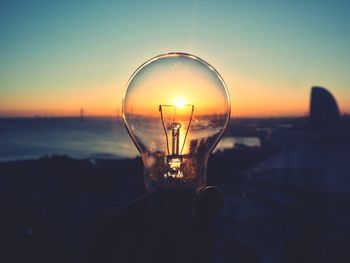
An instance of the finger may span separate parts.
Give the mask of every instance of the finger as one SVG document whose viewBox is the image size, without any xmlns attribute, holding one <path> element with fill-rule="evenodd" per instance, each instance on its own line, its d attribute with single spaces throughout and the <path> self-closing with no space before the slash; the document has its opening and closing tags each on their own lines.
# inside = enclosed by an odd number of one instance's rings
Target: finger
<svg viewBox="0 0 350 263">
<path fill-rule="evenodd" d="M 218 187 L 212 186 L 208 186 L 199 191 L 198 196 L 198 197 L 195 209 L 195 216 L 200 218 L 201 220 L 208 221 L 214 220 L 219 214 L 223 207 L 224 203 L 224 197 L 223 193 Z"/>
</svg>

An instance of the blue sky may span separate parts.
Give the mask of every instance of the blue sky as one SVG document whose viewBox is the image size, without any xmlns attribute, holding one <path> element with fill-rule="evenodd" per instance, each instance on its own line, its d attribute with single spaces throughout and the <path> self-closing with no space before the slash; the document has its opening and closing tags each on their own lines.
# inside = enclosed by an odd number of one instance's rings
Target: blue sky
<svg viewBox="0 0 350 263">
<path fill-rule="evenodd" d="M 336 97 L 343 112 L 350 112 L 350 4 L 345 1 L 122 1 L 2 1 L 0 12 L 0 115 L 69 115 L 77 113 L 82 106 L 91 114 L 112 115 L 120 107 L 122 92 L 128 79 L 137 67 L 151 57 L 172 51 L 179 51 L 192 53 L 206 60 L 220 71 L 229 88 L 232 99 L 233 116 L 250 115 L 278 115 L 303 114 L 307 113 L 310 88 L 313 84 L 328 87 Z"/>
</svg>

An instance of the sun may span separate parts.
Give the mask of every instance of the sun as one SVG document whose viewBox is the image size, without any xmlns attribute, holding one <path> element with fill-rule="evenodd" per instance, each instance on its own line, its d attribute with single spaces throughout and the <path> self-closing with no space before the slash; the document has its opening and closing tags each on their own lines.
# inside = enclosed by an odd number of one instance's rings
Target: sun
<svg viewBox="0 0 350 263">
<path fill-rule="evenodd" d="M 184 107 L 186 105 L 186 101 L 185 98 L 181 97 L 175 97 L 173 100 L 173 104 L 178 108 Z"/>
</svg>

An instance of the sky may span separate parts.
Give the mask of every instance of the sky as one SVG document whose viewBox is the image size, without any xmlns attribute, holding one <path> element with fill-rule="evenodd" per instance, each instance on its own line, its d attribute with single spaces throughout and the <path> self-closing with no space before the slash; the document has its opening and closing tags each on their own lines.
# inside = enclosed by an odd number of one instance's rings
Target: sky
<svg viewBox="0 0 350 263">
<path fill-rule="evenodd" d="M 0 116 L 78 116 L 82 107 L 87 115 L 114 115 L 120 113 L 123 92 L 130 76 L 145 61 L 157 55 L 170 52 L 187 52 L 200 57 L 215 67 L 224 79 L 231 95 L 232 117 L 253 116 L 277 116 L 304 115 L 308 114 L 310 90 L 312 86 L 323 86 L 330 90 L 338 101 L 341 112 L 350 114 L 350 1 L 344 1 L 203 1 L 13 1 L 0 2 Z"/>
</svg>

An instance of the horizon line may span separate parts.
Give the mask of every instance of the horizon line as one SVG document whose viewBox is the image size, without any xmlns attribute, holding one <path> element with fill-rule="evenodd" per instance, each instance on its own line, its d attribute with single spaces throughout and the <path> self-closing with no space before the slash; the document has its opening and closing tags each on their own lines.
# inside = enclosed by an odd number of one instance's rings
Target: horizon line
<svg viewBox="0 0 350 263">
<path fill-rule="evenodd" d="M 64 115 L 60 116 L 50 115 L 36 115 L 32 116 L 24 115 L 10 116 L 0 115 L 0 119 L 66 119 L 82 119 L 82 116 L 74 115 Z M 307 114 L 296 114 L 294 115 L 249 115 L 231 116 L 230 119 L 254 119 L 258 118 L 262 119 L 273 118 L 306 118 L 310 116 Z M 84 115 L 83 119 L 103 118 L 112 118 L 123 119 L 123 115 Z M 341 116 L 345 116 L 350 115 L 350 113 L 343 113 L 345 114 L 341 114 Z"/>
</svg>

